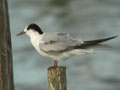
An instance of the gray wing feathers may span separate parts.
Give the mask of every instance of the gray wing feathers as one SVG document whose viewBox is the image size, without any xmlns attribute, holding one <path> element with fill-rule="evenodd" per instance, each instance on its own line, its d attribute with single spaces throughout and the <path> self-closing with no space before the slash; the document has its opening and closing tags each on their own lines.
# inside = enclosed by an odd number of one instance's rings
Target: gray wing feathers
<svg viewBox="0 0 120 90">
<path fill-rule="evenodd" d="M 69 34 L 63 33 L 46 33 L 43 38 L 42 40 L 45 42 L 40 44 L 40 49 L 47 52 L 52 51 L 62 51 L 70 47 L 82 44 L 83 42 L 81 40 L 73 39 Z"/>
</svg>

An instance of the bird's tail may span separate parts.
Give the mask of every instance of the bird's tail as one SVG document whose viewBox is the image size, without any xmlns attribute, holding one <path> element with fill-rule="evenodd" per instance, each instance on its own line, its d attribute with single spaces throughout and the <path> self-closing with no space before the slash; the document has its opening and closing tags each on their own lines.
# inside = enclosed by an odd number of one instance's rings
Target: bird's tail
<svg viewBox="0 0 120 90">
<path fill-rule="evenodd" d="M 92 46 L 100 46 L 100 43 L 113 39 L 119 36 L 115 36 L 111 37 L 102 39 L 92 40 L 88 41 L 84 41 L 84 43 L 78 46 L 75 46 L 74 49 L 79 49 L 82 48 L 80 49 L 84 48 L 88 48 Z"/>
</svg>

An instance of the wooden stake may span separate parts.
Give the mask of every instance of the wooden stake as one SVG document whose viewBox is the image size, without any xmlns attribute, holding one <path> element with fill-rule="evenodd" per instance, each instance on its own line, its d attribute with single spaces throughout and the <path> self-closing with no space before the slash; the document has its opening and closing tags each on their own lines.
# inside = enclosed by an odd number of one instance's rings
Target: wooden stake
<svg viewBox="0 0 120 90">
<path fill-rule="evenodd" d="M 67 90 L 67 85 L 66 82 L 67 84 L 66 79 L 66 68 L 61 66 L 57 67 L 49 67 L 48 70 L 48 90 Z"/>
<path fill-rule="evenodd" d="M 11 39 L 9 26 L 9 22 L 8 11 L 7 0 L 0 0 L 0 90 L 14 90 L 13 77 L 12 61 L 12 54 L 11 43 Z"/>
</svg>

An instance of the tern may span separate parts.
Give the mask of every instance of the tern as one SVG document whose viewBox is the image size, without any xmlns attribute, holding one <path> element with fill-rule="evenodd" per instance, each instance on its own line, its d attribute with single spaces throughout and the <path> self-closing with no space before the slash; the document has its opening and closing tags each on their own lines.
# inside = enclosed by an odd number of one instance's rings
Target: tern
<svg viewBox="0 0 120 90">
<path fill-rule="evenodd" d="M 35 49 L 42 55 L 53 59 L 54 61 L 54 67 L 57 67 L 58 63 L 58 61 L 62 61 L 69 58 L 69 57 L 74 56 L 78 56 L 84 54 L 89 54 L 93 53 L 93 50 L 95 46 L 100 45 L 101 45 L 100 43 L 116 38 L 117 36 L 110 37 L 108 38 L 92 40 L 87 41 L 83 41 L 80 39 L 76 39 L 72 37 L 68 34 L 67 33 L 53 32 L 43 32 L 40 27 L 36 24 L 33 23 L 25 27 L 24 31 L 21 32 L 17 34 L 17 36 L 25 34 L 29 36 L 32 44 Z"/>
</svg>

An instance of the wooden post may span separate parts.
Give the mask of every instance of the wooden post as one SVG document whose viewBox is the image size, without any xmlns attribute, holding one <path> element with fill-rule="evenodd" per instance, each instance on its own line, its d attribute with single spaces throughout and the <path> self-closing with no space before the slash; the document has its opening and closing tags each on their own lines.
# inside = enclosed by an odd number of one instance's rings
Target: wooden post
<svg viewBox="0 0 120 90">
<path fill-rule="evenodd" d="M 67 84 L 66 79 L 66 68 L 61 66 L 57 67 L 49 67 L 48 70 L 48 90 L 67 90 L 67 85 L 66 82 Z"/>
<path fill-rule="evenodd" d="M 13 78 L 13 74 L 12 61 L 12 54 L 11 43 L 11 39 L 9 27 L 9 22 L 8 11 L 7 0 L 0 0 L 0 90 L 14 90 Z"/>
</svg>

